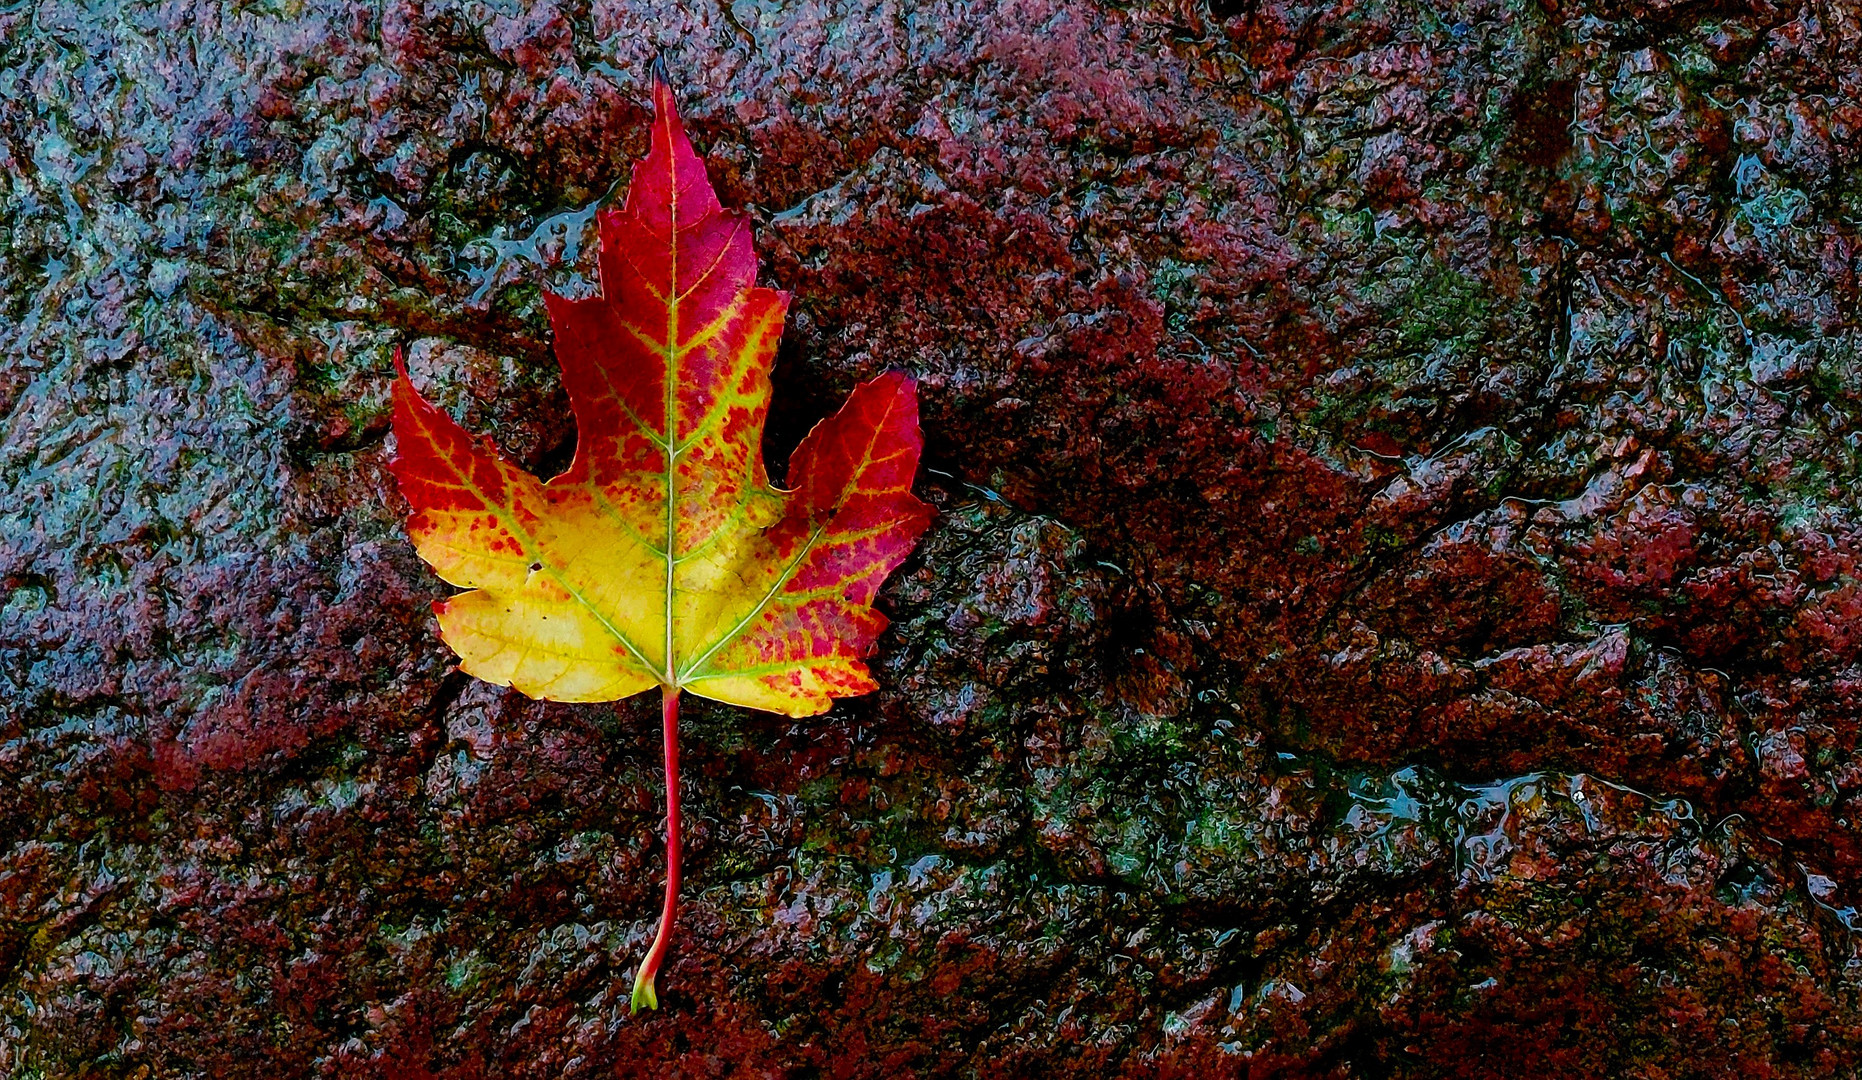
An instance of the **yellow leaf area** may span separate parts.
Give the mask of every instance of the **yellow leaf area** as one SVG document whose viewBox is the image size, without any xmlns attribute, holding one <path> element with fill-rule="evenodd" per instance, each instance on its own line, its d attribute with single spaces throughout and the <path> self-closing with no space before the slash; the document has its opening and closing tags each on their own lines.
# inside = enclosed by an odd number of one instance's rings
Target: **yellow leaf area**
<svg viewBox="0 0 1862 1080">
<path fill-rule="evenodd" d="M 788 297 L 754 285 L 756 261 L 747 217 L 722 209 L 673 109 L 669 87 L 658 83 L 651 151 L 637 168 L 625 207 L 600 215 L 602 297 L 547 299 L 563 380 L 579 427 L 576 456 L 566 472 L 545 483 L 511 463 L 418 394 L 403 369 L 395 390 L 396 476 L 413 510 L 407 530 L 418 552 L 446 581 L 469 590 L 434 605 L 443 636 L 470 675 L 559 702 L 615 700 L 656 686 L 797 717 L 822 712 L 835 697 L 868 693 L 875 685 L 863 661 L 886 620 L 869 606 L 881 581 L 905 557 L 928 521 L 930 510 L 909 493 L 921 446 L 914 383 L 903 375 L 886 374 L 859 387 L 842 410 L 816 427 L 791 458 L 792 492 L 770 486 L 760 452 L 773 360 Z"/>
</svg>

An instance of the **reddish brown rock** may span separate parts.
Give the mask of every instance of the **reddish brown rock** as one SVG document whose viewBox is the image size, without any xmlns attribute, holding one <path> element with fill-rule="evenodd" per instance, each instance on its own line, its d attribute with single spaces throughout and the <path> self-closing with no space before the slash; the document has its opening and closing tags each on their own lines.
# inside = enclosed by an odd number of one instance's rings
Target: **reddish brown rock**
<svg viewBox="0 0 1862 1080">
<path fill-rule="evenodd" d="M 1862 1066 L 1857 874 L 1862 871 L 1862 518 L 1857 517 L 1862 19 L 1850 5 L 1644 3 L 860 5 L 856 4 L 78 4 L 47 0 L 0 19 L 0 1074 L 27 1076 L 1513 1076 L 1527 1060 L 1564 1075 L 1850 1077 Z M 623 990 L 657 917 L 657 726 L 650 705 L 542 706 L 453 675 L 425 607 L 442 589 L 406 546 L 384 467 L 389 356 L 397 343 L 434 399 L 544 473 L 565 464 L 575 436 L 551 362 L 538 289 L 587 290 L 593 216 L 645 145 L 647 65 L 663 53 L 721 192 L 755 212 L 767 277 L 795 294 L 767 448 L 776 463 L 855 381 L 896 365 L 921 378 L 934 530 L 884 594 L 895 623 L 874 663 L 885 689 L 809 723 L 696 707 L 688 725 L 689 930 L 663 979 L 664 1011 L 630 1017 Z"/>
</svg>

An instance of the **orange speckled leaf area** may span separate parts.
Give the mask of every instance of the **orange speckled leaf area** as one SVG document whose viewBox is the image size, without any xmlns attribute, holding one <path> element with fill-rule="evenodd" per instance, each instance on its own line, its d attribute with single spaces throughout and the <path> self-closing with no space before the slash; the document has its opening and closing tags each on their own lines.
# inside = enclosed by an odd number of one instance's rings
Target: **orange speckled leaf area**
<svg viewBox="0 0 1862 1080">
<path fill-rule="evenodd" d="M 788 490 L 770 485 L 761 454 L 772 363 L 790 297 L 755 284 L 756 259 L 748 215 L 722 208 L 679 119 L 670 85 L 656 71 L 651 149 L 636 168 L 625 206 L 600 214 L 602 295 L 578 300 L 545 293 L 562 379 L 578 423 L 577 451 L 567 471 L 544 483 L 514 464 L 419 395 L 397 357 L 394 472 L 411 509 L 406 530 L 417 551 L 445 581 L 467 590 L 434 604 L 442 635 L 468 674 L 545 700 L 614 701 L 657 686 L 662 690 L 667 780 L 667 893 L 658 935 L 635 981 L 634 1008 L 657 1007 L 655 976 L 670 939 L 678 880 L 677 700 L 681 692 L 798 717 L 877 688 L 864 662 L 887 620 L 870 606 L 881 583 L 911 550 L 930 519 L 930 509 L 910 493 L 922 446 L 914 380 L 894 371 L 859 385 L 839 411 L 814 427 L 791 456 Z"/>
</svg>

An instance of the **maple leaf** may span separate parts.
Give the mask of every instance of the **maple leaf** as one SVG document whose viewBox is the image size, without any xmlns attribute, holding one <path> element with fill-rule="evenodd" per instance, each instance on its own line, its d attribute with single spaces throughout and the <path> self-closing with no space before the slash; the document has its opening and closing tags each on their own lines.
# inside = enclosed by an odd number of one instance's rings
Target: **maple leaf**
<svg viewBox="0 0 1862 1080">
<path fill-rule="evenodd" d="M 841 409 L 811 430 L 791 456 L 788 491 L 769 484 L 760 447 L 771 390 L 769 373 L 790 295 L 754 285 L 756 258 L 747 214 L 722 208 L 677 114 L 671 88 L 656 64 L 651 151 L 637 167 L 624 207 L 599 215 L 601 296 L 575 300 L 545 293 L 558 359 L 579 434 L 569 469 L 545 484 L 472 436 L 414 389 L 398 356 L 393 421 L 398 453 L 390 465 L 412 510 L 406 529 L 417 551 L 446 581 L 469 590 L 434 604 L 442 636 L 470 675 L 547 700 L 617 700 L 657 686 L 662 690 L 668 808 L 667 890 L 659 933 L 635 981 L 634 1008 L 658 1007 L 654 978 L 669 939 L 678 885 L 679 818 L 676 705 L 680 692 L 797 717 L 823 712 L 833 699 L 877 688 L 863 661 L 887 620 L 870 606 L 881 581 L 905 558 L 929 521 L 930 509 L 909 492 L 922 446 L 913 379 L 890 372 L 858 386 Z"/>
</svg>

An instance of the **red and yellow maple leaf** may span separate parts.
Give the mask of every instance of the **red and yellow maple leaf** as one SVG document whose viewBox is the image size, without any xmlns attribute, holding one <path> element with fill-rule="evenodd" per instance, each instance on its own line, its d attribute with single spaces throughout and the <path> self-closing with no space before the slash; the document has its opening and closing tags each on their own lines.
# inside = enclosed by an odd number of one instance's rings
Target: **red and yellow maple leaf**
<svg viewBox="0 0 1862 1080">
<path fill-rule="evenodd" d="M 863 661 L 887 620 L 870 606 L 881 581 L 907 556 L 931 515 L 910 490 L 922 445 L 913 380 L 895 372 L 859 385 L 839 412 L 814 427 L 791 456 L 788 491 L 769 484 L 761 453 L 773 358 L 790 296 L 755 284 L 756 258 L 747 214 L 723 209 L 682 127 L 669 85 L 656 70 L 651 149 L 636 169 L 624 208 L 600 214 L 602 296 L 576 300 L 545 294 L 556 352 L 579 432 L 575 456 L 567 471 L 544 483 L 469 434 L 415 390 L 401 367 L 394 394 L 395 474 L 412 511 L 406 528 L 418 552 L 446 581 L 469 590 L 434 604 L 442 635 L 468 674 L 548 700 L 615 700 L 658 686 L 663 692 L 668 790 L 667 899 L 658 937 L 635 982 L 634 1008 L 657 1006 L 654 977 L 668 940 L 678 882 L 677 696 L 681 692 L 798 717 L 823 712 L 833 699 L 877 688 Z"/>
</svg>

